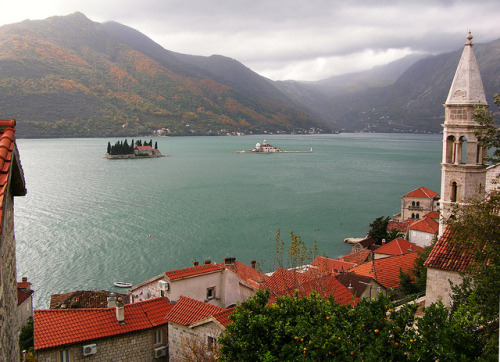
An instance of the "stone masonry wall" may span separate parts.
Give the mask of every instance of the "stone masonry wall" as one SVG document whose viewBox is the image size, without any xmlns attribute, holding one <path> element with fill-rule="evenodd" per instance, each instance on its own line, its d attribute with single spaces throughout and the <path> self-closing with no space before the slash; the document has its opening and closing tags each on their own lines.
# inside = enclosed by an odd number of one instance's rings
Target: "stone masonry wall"
<svg viewBox="0 0 500 362">
<path fill-rule="evenodd" d="M 38 351 L 38 362 L 59 362 L 59 353 L 63 350 L 69 350 L 70 354 L 70 360 L 76 362 L 80 361 L 89 362 L 101 361 L 110 362 L 125 362 L 162 361 L 168 361 L 168 352 L 166 357 L 154 359 L 154 349 L 167 345 L 167 325 L 153 329 L 107 338 L 100 339 L 58 348 L 42 351 Z M 83 346 L 96 343 L 97 351 L 95 355 L 83 356 Z M 154 332 L 158 329 L 162 329 L 162 343 L 154 346 Z"/>
<path fill-rule="evenodd" d="M 457 272 L 453 272 L 436 269 L 432 268 L 428 268 L 427 271 L 426 303 L 426 307 L 439 300 L 442 300 L 444 306 L 449 308 L 451 305 L 451 300 L 450 293 L 452 292 L 451 287 L 449 281 L 452 281 L 454 285 L 461 284 L 462 282 L 462 277 Z"/>
<path fill-rule="evenodd" d="M 207 345 L 208 337 L 209 336 L 217 339 L 222 332 L 213 322 L 209 323 L 193 328 L 169 322 L 169 353 L 170 361 L 190 361 L 194 359 L 194 356 L 190 357 L 190 350 Z"/>
<path fill-rule="evenodd" d="M 19 361 L 19 355 L 18 332 L 19 328 L 17 321 L 17 295 L 15 241 L 13 220 L 14 216 L 13 207 L 13 196 L 9 187 L 4 197 L 3 214 L 3 223 L 0 238 L 0 339 L 0 361 Z"/>
</svg>

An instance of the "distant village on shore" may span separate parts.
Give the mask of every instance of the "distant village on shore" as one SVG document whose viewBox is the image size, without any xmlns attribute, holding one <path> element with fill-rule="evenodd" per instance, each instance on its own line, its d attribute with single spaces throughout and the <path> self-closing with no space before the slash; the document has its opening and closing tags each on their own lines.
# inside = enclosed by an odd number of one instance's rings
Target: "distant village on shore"
<svg viewBox="0 0 500 362">
<path fill-rule="evenodd" d="M 0 338 L 0 360 L 16 361 L 21 353 L 18 341 L 21 328 L 33 320 L 34 346 L 38 361 L 121 360 L 184 360 L 191 342 L 211 349 L 231 322 L 229 317 L 237 305 L 251 297 L 259 290 L 270 290 L 270 305 L 281 296 L 308 296 L 313 290 L 325 298 L 332 296 L 338 304 L 355 306 L 363 298 L 373 299 L 381 295 L 391 295 L 394 300 L 402 300 L 400 273 L 409 272 L 422 249 L 434 246 L 425 263 L 427 270 L 427 290 L 415 301 L 422 307 L 441 300 L 447 307 L 450 303 L 450 281 L 460 284 L 466 265 L 443 262 L 455 258 L 465 259 L 461 253 L 449 254 L 447 246 L 452 237 L 446 230 L 446 220 L 451 216 L 453 205 L 464 203 L 472 196 L 482 196 L 497 188 L 496 181 L 500 175 L 500 164 L 489 166 L 485 163 L 486 149 L 478 143 L 475 133 L 479 126 L 473 120 L 473 107 L 487 104 L 469 33 L 445 106 L 441 184 L 440 193 L 421 186 L 401 196 L 401 207 L 388 223 L 386 229 L 395 238 L 378 241 L 371 237 L 345 239 L 352 247 L 350 254 L 335 259 L 319 256 L 303 265 L 287 268 L 279 268 L 270 273 L 260 271 L 255 260 L 241 261 L 230 255 L 222 260 L 202 260 L 180 269 L 162 271 L 136 285 L 123 284 L 123 293 L 104 291 L 68 291 L 52 295 L 49 310 L 33 310 L 30 276 L 23 276 L 18 282 L 16 272 L 14 226 L 14 198 L 26 195 L 26 185 L 15 140 L 16 120 L 0 120 L 0 170 L 2 207 L 0 213 L 2 218 L 1 247 L 0 322 L 2 326 Z M 163 157 L 155 144 L 124 141 L 112 146 L 108 143 L 107 158 L 120 158 L 126 149 L 130 157 Z M 260 147 L 273 147 L 264 142 Z M 122 149 L 114 154 L 113 147 Z"/>
</svg>

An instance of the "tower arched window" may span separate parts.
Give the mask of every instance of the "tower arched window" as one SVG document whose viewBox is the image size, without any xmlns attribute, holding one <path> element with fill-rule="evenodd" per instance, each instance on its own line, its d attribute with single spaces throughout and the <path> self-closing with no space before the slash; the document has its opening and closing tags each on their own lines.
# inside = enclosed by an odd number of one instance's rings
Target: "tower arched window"
<svg viewBox="0 0 500 362">
<path fill-rule="evenodd" d="M 453 181 L 451 184 L 450 197 L 450 201 L 453 202 L 457 202 L 457 191 L 458 187 L 457 182 Z"/>
<path fill-rule="evenodd" d="M 420 204 L 417 200 L 416 205 L 418 207 L 420 207 Z"/>
<path fill-rule="evenodd" d="M 415 201 L 412 201 L 412 207 L 415 207 Z"/>
<path fill-rule="evenodd" d="M 416 217 L 416 219 L 419 219 L 419 214 L 417 212 Z"/>
<path fill-rule="evenodd" d="M 458 145 L 458 150 L 459 163 L 463 164 L 467 163 L 467 140 L 465 136 L 461 136 L 463 137 L 460 137 Z"/>
<path fill-rule="evenodd" d="M 455 155 L 454 151 L 455 143 L 455 138 L 454 136 L 450 136 L 446 138 L 445 163 L 454 163 L 455 161 Z"/>
<path fill-rule="evenodd" d="M 411 218 L 414 219 L 415 218 L 415 214 L 413 212 Z"/>
</svg>

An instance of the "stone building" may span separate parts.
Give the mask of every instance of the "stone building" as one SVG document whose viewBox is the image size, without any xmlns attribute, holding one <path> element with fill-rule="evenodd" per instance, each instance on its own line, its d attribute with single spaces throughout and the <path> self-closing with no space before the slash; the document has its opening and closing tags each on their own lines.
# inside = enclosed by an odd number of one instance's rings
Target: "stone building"
<svg viewBox="0 0 500 362">
<path fill-rule="evenodd" d="M 14 196 L 24 196 L 26 193 L 24 177 L 15 140 L 15 129 L 16 121 L 12 120 L 0 120 L 0 217 L 1 221 L 0 230 L 0 352 L 0 361 L 19 361 L 19 351 L 18 334 L 19 330 L 17 309 L 18 305 L 18 295 L 16 269 L 16 250 L 14 230 Z"/>
<path fill-rule="evenodd" d="M 485 162 L 487 151 L 486 147 L 478 142 L 475 132 L 480 132 L 485 128 L 474 121 L 473 116 L 475 107 L 487 107 L 486 97 L 476 59 L 473 50 L 472 36 L 469 31 L 466 43 L 445 103 L 445 120 L 443 126 L 443 141 L 441 187 L 441 217 L 439 235 L 443 234 L 446 221 L 453 213 L 453 205 L 466 203 L 472 196 L 481 196 L 485 194 L 487 166 Z"/>
<path fill-rule="evenodd" d="M 110 297 L 110 308 L 82 309 L 58 309 L 38 310 L 34 311 L 34 330 L 35 350 L 38 354 L 37 362 L 69 361 L 168 361 L 168 322 L 165 316 L 173 308 L 167 298 L 159 298 L 132 304 L 124 305 L 119 301 L 115 302 Z"/>
<path fill-rule="evenodd" d="M 401 215 L 398 221 L 404 221 L 410 219 L 420 219 L 424 215 L 432 211 L 437 211 L 439 208 L 439 201 L 440 197 L 438 193 L 422 186 L 406 194 L 401 197 Z"/>
</svg>

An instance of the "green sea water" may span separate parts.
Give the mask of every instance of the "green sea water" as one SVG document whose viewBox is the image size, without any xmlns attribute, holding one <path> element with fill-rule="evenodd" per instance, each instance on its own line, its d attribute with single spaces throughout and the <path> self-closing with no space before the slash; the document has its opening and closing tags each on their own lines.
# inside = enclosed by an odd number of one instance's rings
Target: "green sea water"
<svg viewBox="0 0 500 362">
<path fill-rule="evenodd" d="M 276 267 L 274 260 L 275 234 L 278 227 L 284 240 L 292 230 L 311 248 L 316 240 L 320 254 L 336 257 L 349 253 L 349 246 L 342 241 L 347 237 L 363 237 L 368 230 L 368 224 L 379 216 L 390 216 L 400 211 L 401 195 L 423 185 L 439 193 L 440 181 L 441 135 L 371 134 L 339 134 L 306 136 L 284 135 L 228 137 L 204 137 L 154 138 L 161 152 L 169 157 L 134 160 L 111 160 L 103 158 L 108 142 L 114 143 L 119 139 L 77 139 L 17 140 L 28 192 L 27 196 L 15 198 L 15 221 L 18 279 L 25 275 L 33 284 L 36 308 L 48 308 L 51 294 L 83 289 L 114 290 L 113 281 L 124 281 L 136 284 L 167 270 L 191 266 L 193 261 L 209 260 L 220 262 L 228 255 L 246 263 L 255 258 L 266 273 Z M 270 144 L 289 150 L 308 150 L 312 147 L 313 153 L 254 154 L 235 154 L 234 151 L 247 150 L 265 139 Z"/>
</svg>

